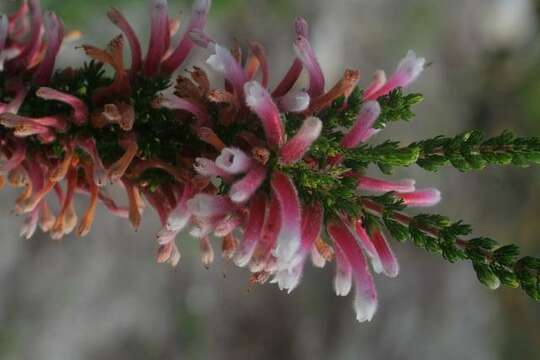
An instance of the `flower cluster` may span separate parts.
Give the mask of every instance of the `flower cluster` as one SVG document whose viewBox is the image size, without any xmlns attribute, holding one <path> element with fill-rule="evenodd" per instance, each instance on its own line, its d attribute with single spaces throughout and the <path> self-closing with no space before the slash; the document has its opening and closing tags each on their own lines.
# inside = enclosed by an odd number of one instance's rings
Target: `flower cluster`
<svg viewBox="0 0 540 360">
<path fill-rule="evenodd" d="M 516 263 L 517 251 L 486 240 L 463 241 L 468 227 L 434 216 L 409 217 L 400 211 L 407 207 L 429 207 L 441 201 L 440 192 L 433 188 L 417 188 L 414 180 L 389 181 L 365 175 L 368 166 L 375 163 L 385 174 L 396 166 L 441 166 L 454 160 L 445 149 L 458 140 L 438 138 L 402 147 L 392 141 L 370 147 L 366 142 L 390 122 L 412 117 L 411 107 L 422 99 L 420 95 L 402 93 L 423 71 L 426 62 L 410 50 L 389 77 L 380 69 L 362 91 L 359 87 L 359 71 L 347 70 L 338 82 L 329 88 L 309 39 L 308 23 L 300 17 L 295 22 L 294 58 L 288 71 L 276 87 L 271 87 L 268 61 L 263 46 L 253 41 L 245 58 L 239 45 L 230 49 L 215 42 L 204 30 L 211 0 L 196 0 L 189 22 L 176 47 L 171 40 L 179 30 L 179 21 L 169 18 L 166 0 L 151 0 L 151 33 L 146 56 L 130 23 L 117 8 L 107 13 L 121 33 L 104 49 L 86 44 L 81 48 L 92 61 L 79 70 L 68 68 L 54 73 L 55 60 L 65 38 L 63 25 L 54 13 L 42 13 L 38 0 L 27 0 L 13 15 L 0 17 L 0 187 L 6 183 L 24 189 L 16 201 L 15 213 L 27 215 L 20 235 L 30 239 L 38 227 L 56 240 L 74 231 L 79 237 L 89 233 L 99 201 L 113 215 L 128 219 L 135 229 L 139 227 L 147 204 L 157 212 L 162 226 L 157 235 L 157 262 L 177 265 L 181 257 L 176 239 L 183 230 L 200 242 L 203 263 L 208 266 L 214 259 L 212 243 L 221 238 L 223 257 L 250 270 L 252 283 L 274 282 L 289 292 L 298 286 L 308 257 L 317 268 L 336 260 L 335 293 L 344 296 L 355 290 L 354 306 L 358 321 L 372 320 L 378 304 L 372 271 L 396 278 L 400 268 L 385 233 L 401 240 L 411 239 L 418 245 L 452 260 L 471 259 L 481 281 L 494 289 L 501 282 L 509 286 L 520 285 L 533 297 L 538 297 L 538 260 L 530 257 Z M 511 139 L 506 135 L 487 143 L 472 143 L 468 135 L 459 143 L 484 161 L 481 165 L 512 162 L 524 165 L 540 162 L 538 139 Z M 195 48 L 208 54 L 206 67 L 224 79 L 224 86 L 214 88 L 202 67 L 193 67 L 187 76 L 177 76 L 173 90 L 169 81 Z M 125 189 L 128 207 L 120 206 L 106 191 L 113 184 Z M 86 195 L 90 200 L 83 216 L 77 214 L 73 204 L 76 194 Z M 129 68 L 124 61 L 124 41 L 128 41 L 131 57 Z M 297 85 L 302 71 L 308 74 L 308 84 Z M 103 66 L 110 66 L 114 72 L 112 78 L 104 76 Z M 57 213 L 48 205 L 54 196 L 59 204 Z"/>
</svg>

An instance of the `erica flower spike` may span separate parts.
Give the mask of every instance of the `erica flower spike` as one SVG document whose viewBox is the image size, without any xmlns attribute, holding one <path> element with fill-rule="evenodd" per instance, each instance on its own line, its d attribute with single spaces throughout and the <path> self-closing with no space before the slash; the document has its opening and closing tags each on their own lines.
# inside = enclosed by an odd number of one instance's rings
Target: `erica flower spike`
<svg viewBox="0 0 540 360">
<path fill-rule="evenodd" d="M 502 284 L 522 288 L 533 298 L 540 300 L 540 260 L 532 257 L 519 258 L 516 245 L 501 246 L 490 238 L 465 239 L 472 228 L 439 215 L 406 215 L 406 207 L 430 207 L 442 200 L 439 190 L 417 185 L 413 179 L 393 180 L 371 174 L 370 165 L 376 165 L 384 175 L 396 168 L 415 164 L 431 172 L 449 164 L 463 171 L 479 170 L 491 164 L 527 166 L 540 163 L 540 141 L 536 138 L 515 138 L 509 131 L 487 140 L 476 130 L 450 138 L 441 136 L 402 146 L 398 142 L 366 143 L 391 122 L 411 119 L 413 106 L 423 99 L 421 95 L 403 93 L 423 72 L 426 61 L 410 50 L 390 77 L 379 69 L 362 91 L 359 71 L 348 69 L 333 86 L 329 86 L 310 41 L 307 21 L 296 18 L 288 49 L 293 65 L 273 87 L 265 50 L 260 43 L 249 43 L 245 58 L 238 44 L 231 48 L 217 43 L 204 30 L 212 1 L 196 0 L 187 27 L 177 39 L 178 23 L 169 18 L 167 0 L 150 0 L 150 40 L 145 52 L 129 21 L 118 8 L 109 10 L 108 17 L 122 32 L 103 48 L 87 45 L 81 47 L 91 60 L 79 69 L 52 70 L 65 33 L 62 23 L 54 13 L 43 13 L 38 0 L 27 0 L 14 15 L 0 17 L 0 188 L 6 184 L 23 189 L 15 204 L 15 212 L 27 216 L 20 235 L 29 238 L 39 228 L 57 240 L 74 231 L 80 237 L 90 233 L 95 212 L 105 210 L 128 221 L 137 230 L 151 207 L 157 214 L 162 225 L 156 236 L 156 260 L 176 266 L 182 259 L 177 237 L 199 242 L 204 266 L 213 262 L 215 242 L 220 239 L 224 258 L 250 270 L 252 284 L 262 284 L 270 280 L 289 293 L 298 286 L 309 257 L 317 268 L 336 260 L 335 293 L 342 297 L 354 291 L 354 307 L 358 321 L 372 320 L 377 308 L 376 274 L 397 278 L 400 266 L 389 240 L 407 241 L 451 261 L 470 260 L 480 281 L 492 289 Z M 207 54 L 207 62 L 175 77 L 173 90 L 171 76 L 194 50 Z M 84 213 L 77 215 L 73 202 L 80 196 L 90 199 Z M 125 200 L 112 199 L 106 190 L 113 185 L 125 190 Z M 216 87 L 209 82 L 208 69 L 224 79 L 224 87 Z M 124 42 L 130 47 L 130 63 L 124 63 Z M 302 70 L 309 76 L 306 84 L 298 83 Z M 51 211 L 51 202 L 58 202 L 58 214 Z M 110 79 L 105 74 L 105 66 L 113 71 Z"/>
</svg>

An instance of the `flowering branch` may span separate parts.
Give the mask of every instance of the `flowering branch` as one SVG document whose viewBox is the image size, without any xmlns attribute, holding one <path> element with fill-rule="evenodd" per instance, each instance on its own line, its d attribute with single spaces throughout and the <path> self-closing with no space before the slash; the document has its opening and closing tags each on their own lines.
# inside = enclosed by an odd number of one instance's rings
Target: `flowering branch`
<svg viewBox="0 0 540 360">
<path fill-rule="evenodd" d="M 157 212 L 161 225 L 156 237 L 157 261 L 178 265 L 181 255 L 176 239 L 183 230 L 199 241 L 203 265 L 208 266 L 214 260 L 213 239 L 222 238 L 222 255 L 241 267 L 249 267 L 252 283 L 274 282 L 289 292 L 298 287 L 308 256 L 318 268 L 335 259 L 337 270 L 334 284 L 336 295 L 345 296 L 355 287 L 354 307 L 359 321 L 371 320 L 378 306 L 372 271 L 394 278 L 400 268 L 386 235 L 403 242 L 407 240 L 450 261 L 470 260 L 480 281 L 492 289 L 502 284 L 521 288 L 534 299 L 540 300 L 540 259 L 529 257 L 519 258 L 517 245 L 502 246 L 488 238 L 465 239 L 472 227 L 439 215 L 407 215 L 404 208 L 433 206 L 441 200 L 441 193 L 435 188 L 417 188 L 414 179 L 390 181 L 365 175 L 369 165 L 375 165 L 385 174 L 415 164 L 431 172 L 449 164 L 461 171 L 480 170 L 489 165 L 527 166 L 540 163 L 540 139 L 514 137 L 509 131 L 487 140 L 476 130 L 452 138 L 440 136 L 403 146 L 395 140 L 372 145 L 367 142 L 394 121 L 410 121 L 414 116 L 413 109 L 424 97 L 405 91 L 424 69 L 425 61 L 410 50 L 389 78 L 383 70 L 376 71 L 371 82 L 362 88 L 358 71 L 348 69 L 330 89 L 310 42 L 307 21 L 296 19 L 293 64 L 273 91 L 269 86 L 269 69 L 263 45 L 251 42 L 247 58 L 242 57 L 239 46 L 229 50 L 204 33 L 211 0 L 196 0 L 186 32 L 172 45 L 179 26 L 167 16 L 167 0 L 150 1 L 151 34 L 145 59 L 139 39 L 128 21 L 117 8 L 107 14 L 122 33 L 104 49 L 85 44 L 82 49 L 91 60 L 79 69 L 69 68 L 53 71 L 64 33 L 62 22 L 52 13 L 43 14 L 38 0 L 27 0 L 15 15 L 0 17 L 0 184 L 23 188 L 14 210 L 27 216 L 20 235 L 30 238 L 39 227 L 55 240 L 73 232 L 82 237 L 90 232 L 98 201 L 113 215 L 128 219 L 135 230 L 140 226 L 147 204 Z M 193 67 L 187 76 L 171 76 L 197 47 L 208 54 L 206 66 L 224 78 L 224 87 L 214 88 L 202 67 Z M 125 189 L 127 206 L 120 206 L 106 191 L 112 184 Z M 80 194 L 89 198 L 88 206 L 80 221 L 72 202 Z M 124 38 L 131 50 L 131 68 L 124 65 Z M 308 84 L 294 89 L 304 68 L 308 76 Z M 54 214 L 48 204 L 56 197 L 60 210 Z M 106 75 L 105 66 L 113 68 L 113 76 Z"/>
</svg>

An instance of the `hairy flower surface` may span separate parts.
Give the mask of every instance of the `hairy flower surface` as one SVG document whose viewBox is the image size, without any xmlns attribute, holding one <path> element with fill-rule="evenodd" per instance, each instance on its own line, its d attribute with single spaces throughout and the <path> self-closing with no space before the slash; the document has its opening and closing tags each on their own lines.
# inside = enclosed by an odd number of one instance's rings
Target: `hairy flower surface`
<svg viewBox="0 0 540 360">
<path fill-rule="evenodd" d="M 371 321 L 378 305 L 373 273 L 396 278 L 400 266 L 388 239 L 411 242 L 450 261 L 470 260 L 481 282 L 491 288 L 503 285 L 522 288 L 532 297 L 540 300 L 540 260 L 530 257 L 519 258 L 516 245 L 501 246 L 489 238 L 464 239 L 471 231 L 469 226 L 438 215 L 406 215 L 405 207 L 431 207 L 442 199 L 437 188 L 417 188 L 414 179 L 384 179 L 365 174 L 374 164 L 386 175 L 395 167 L 416 165 L 432 171 L 449 164 L 463 171 L 478 170 L 492 164 L 525 166 L 540 163 L 540 141 L 535 138 L 516 138 L 508 132 L 487 140 L 478 132 L 468 132 L 450 139 L 442 136 L 403 146 L 390 140 L 373 146 L 367 142 L 391 122 L 413 118 L 412 107 L 422 99 L 421 95 L 403 93 L 423 72 L 426 61 L 410 50 L 388 78 L 383 70 L 375 71 L 372 81 L 361 90 L 359 71 L 350 69 L 330 88 L 309 40 L 308 22 L 296 18 L 290 50 L 292 65 L 277 86 L 271 87 L 268 61 L 263 45 L 252 41 L 244 58 L 239 44 L 230 49 L 213 41 L 204 29 L 212 1 L 196 0 L 189 23 L 179 39 L 175 39 L 179 24 L 169 18 L 167 0 L 150 0 L 150 35 L 145 57 L 138 37 L 127 18 L 115 7 L 107 15 L 122 33 L 104 48 L 88 45 L 81 47 L 91 60 L 79 69 L 53 70 L 64 36 L 64 25 L 53 12 L 43 13 L 38 0 L 27 0 L 14 15 L 0 17 L 0 183 L 23 189 L 15 204 L 15 212 L 26 216 L 20 235 L 29 239 L 39 228 L 57 240 L 72 232 L 83 237 L 90 232 L 99 202 L 113 215 L 129 220 L 134 229 L 139 228 L 149 205 L 157 214 L 162 225 L 156 236 L 156 261 L 177 266 L 182 256 L 176 238 L 191 236 L 199 241 L 203 265 L 208 266 L 214 261 L 213 243 L 220 239 L 223 257 L 250 271 L 252 284 L 270 281 L 289 293 L 299 285 L 309 257 L 317 268 L 336 260 L 335 293 L 346 297 L 354 288 L 354 307 L 358 321 Z M 206 63 L 176 77 L 173 88 L 171 76 L 195 49 L 207 55 Z M 107 194 L 110 186 L 120 186 L 126 193 L 125 208 Z M 74 200 L 81 195 L 90 198 L 84 214 L 76 214 Z M 222 77 L 224 86 L 211 84 L 204 68 Z M 129 44 L 131 63 L 124 63 L 124 40 Z M 303 70 L 307 73 L 307 84 L 298 83 Z M 105 76 L 105 65 L 114 70 L 111 78 Z M 54 200 L 60 205 L 57 214 L 50 209 Z"/>
</svg>

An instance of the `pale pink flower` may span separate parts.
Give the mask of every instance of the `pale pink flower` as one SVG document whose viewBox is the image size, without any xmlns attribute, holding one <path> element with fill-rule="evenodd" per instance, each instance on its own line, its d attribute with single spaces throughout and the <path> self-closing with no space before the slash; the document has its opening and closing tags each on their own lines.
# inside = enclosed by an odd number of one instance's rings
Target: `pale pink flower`
<svg viewBox="0 0 540 360">
<path fill-rule="evenodd" d="M 415 179 L 405 179 L 397 181 L 389 181 L 378 179 L 373 178 L 365 176 L 361 176 L 358 181 L 358 188 L 362 190 L 378 192 L 388 192 L 393 191 L 403 193 L 413 192 L 415 189 Z"/>
<path fill-rule="evenodd" d="M 166 95 L 161 97 L 155 102 L 157 106 L 175 110 L 182 110 L 190 113 L 195 116 L 196 120 L 196 124 L 198 127 L 206 125 L 210 122 L 207 112 L 198 105 L 191 101 L 174 95 Z"/>
<path fill-rule="evenodd" d="M 50 80 L 53 73 L 56 58 L 61 47 L 64 35 L 64 28 L 60 19 L 52 12 L 47 12 L 44 17 L 45 33 L 47 40 L 47 47 L 44 58 L 37 68 L 33 78 L 35 84 L 40 85 L 47 84 Z"/>
<path fill-rule="evenodd" d="M 232 201 L 236 203 L 242 203 L 246 201 L 255 193 L 265 180 L 267 172 L 267 169 L 263 166 L 257 164 L 250 169 L 244 177 L 233 184 L 229 192 L 229 196 Z"/>
<path fill-rule="evenodd" d="M 441 192 L 437 189 L 433 188 L 429 188 L 407 193 L 399 193 L 395 195 L 402 199 L 405 205 L 415 207 L 428 207 L 433 206 L 437 204 L 441 201 Z"/>
<path fill-rule="evenodd" d="M 305 154 L 313 143 L 320 135 L 322 128 L 322 124 L 321 120 L 315 117 L 310 117 L 305 119 L 301 127 L 298 131 L 280 150 L 280 159 L 284 164 L 288 164 L 296 162 L 302 159 Z"/>
<path fill-rule="evenodd" d="M 280 111 L 287 113 L 299 113 L 304 111 L 309 108 L 310 102 L 310 97 L 308 93 L 304 91 L 300 90 L 293 90 L 280 97 L 275 99 L 275 101 Z"/>
<path fill-rule="evenodd" d="M 246 266 L 250 261 L 256 246 L 259 241 L 262 227 L 264 222 L 266 205 L 266 200 L 265 196 L 261 194 L 258 194 L 252 198 L 249 208 L 249 214 L 246 227 L 244 233 L 243 239 L 240 244 L 236 255 L 234 261 L 237 266 L 242 267 Z"/>
<path fill-rule="evenodd" d="M 73 110 L 72 116 L 71 118 L 76 125 L 82 125 L 86 123 L 88 118 L 88 110 L 86 105 L 83 101 L 76 97 L 59 91 L 48 87 L 40 87 L 36 92 L 37 96 L 47 100 L 52 100 L 59 101 L 65 103 L 70 106 Z"/>
<path fill-rule="evenodd" d="M 145 76 L 150 77 L 156 76 L 160 69 L 161 62 L 164 56 L 168 46 L 167 44 L 167 40 L 169 36 L 169 24 L 167 0 L 152 0 L 151 7 L 151 33 L 149 45 L 144 67 L 144 72 Z"/>
<path fill-rule="evenodd" d="M 356 242 L 354 237 L 345 225 L 335 222 L 331 222 L 327 227 L 328 233 L 334 242 L 338 244 L 347 258 L 352 268 L 352 274 L 355 285 L 355 293 L 354 308 L 356 312 L 357 320 L 361 322 L 371 320 L 377 308 L 377 295 L 372 276 L 370 272 L 364 255 L 361 249 Z"/>
<path fill-rule="evenodd" d="M 167 74 L 170 74 L 176 70 L 186 59 L 195 45 L 190 34 L 193 32 L 201 32 L 206 25 L 208 15 L 212 1 L 210 0 L 196 0 L 193 6 L 193 12 L 185 33 L 181 40 L 175 49 L 163 62 L 162 67 L 162 71 Z"/>
<path fill-rule="evenodd" d="M 142 66 L 142 52 L 140 42 L 131 25 L 125 18 L 119 10 L 115 8 L 111 8 L 107 14 L 109 18 L 123 33 L 126 37 L 130 46 L 131 54 L 131 73 L 138 73 Z"/>
<path fill-rule="evenodd" d="M 302 215 L 302 237 L 300 247 L 295 256 L 293 261 L 288 269 L 278 270 L 272 282 L 276 282 L 281 290 L 285 289 L 290 293 L 297 287 L 301 279 L 305 262 L 316 240 L 319 236 L 322 229 L 323 219 L 323 209 L 319 203 L 315 203 L 304 208 Z"/>
<path fill-rule="evenodd" d="M 207 60 L 207 64 L 231 83 L 239 99 L 243 96 L 243 88 L 246 78 L 244 71 L 228 49 L 216 43 L 213 47 L 213 53 Z"/>
<path fill-rule="evenodd" d="M 334 246 L 336 266 L 336 272 L 334 280 L 334 289 L 337 296 L 346 296 L 349 294 L 352 287 L 352 268 L 349 261 L 347 257 L 339 245 L 340 244 L 335 243 Z"/>
<path fill-rule="evenodd" d="M 375 101 L 369 101 L 364 104 L 358 115 L 355 123 L 348 133 L 346 133 L 341 142 L 341 145 L 346 148 L 354 148 L 371 137 L 376 132 L 373 128 L 374 123 L 379 116 L 381 111 L 379 103 Z"/>
<path fill-rule="evenodd" d="M 395 72 L 386 82 L 383 86 L 379 86 L 379 89 L 370 93 L 368 97 L 365 97 L 366 100 L 374 100 L 389 93 L 393 90 L 399 87 L 404 88 L 408 86 L 417 79 L 423 70 L 426 62 L 425 58 L 418 58 L 413 50 L 409 50 L 405 58 L 400 61 Z M 380 81 L 378 80 L 377 87 Z"/>
<path fill-rule="evenodd" d="M 258 116 L 262 123 L 268 144 L 273 147 L 281 147 L 283 144 L 283 127 L 279 111 L 270 94 L 256 81 L 252 81 L 245 84 L 244 89 L 246 96 L 246 102 L 250 109 Z"/>
<path fill-rule="evenodd" d="M 298 79 L 301 73 L 303 68 L 302 62 L 297 56 L 293 62 L 290 68 L 284 77 L 276 88 L 272 93 L 272 96 L 277 98 L 283 96 L 290 91 L 294 84 Z M 308 25 L 305 19 L 298 17 L 295 21 L 295 31 L 297 36 L 302 36 L 307 39 L 309 35 Z"/>
<path fill-rule="evenodd" d="M 294 49 L 297 56 L 301 61 L 304 67 L 308 71 L 309 77 L 309 88 L 308 92 L 312 98 L 322 95 L 324 92 L 325 82 L 323 73 L 315 54 L 315 53 L 306 37 L 299 35 L 294 44 Z"/>
<path fill-rule="evenodd" d="M 279 203 L 281 212 L 281 226 L 276 245 L 273 253 L 277 260 L 277 265 L 279 270 L 283 270 L 290 269 L 297 251 L 299 250 L 301 243 L 301 208 L 297 192 L 291 179 L 285 174 L 279 171 L 275 171 L 272 176 L 271 183 L 272 190 L 276 197 Z"/>
<path fill-rule="evenodd" d="M 260 234 L 260 238 L 255 252 L 250 262 L 250 271 L 254 273 L 264 271 L 271 273 L 276 271 L 275 267 L 276 263 L 272 254 L 272 249 L 275 247 L 281 226 L 281 214 L 280 205 L 276 197 L 272 196 L 266 208 L 266 211 L 264 215 L 264 222 Z"/>
<path fill-rule="evenodd" d="M 374 245 L 377 251 L 382 267 L 384 274 L 392 278 L 397 276 L 399 272 L 399 264 L 386 238 L 382 232 L 379 228 L 374 228 L 371 232 L 370 238 Z"/>
<path fill-rule="evenodd" d="M 373 98 L 372 95 L 374 94 L 383 87 L 387 80 L 386 75 L 386 73 L 382 70 L 377 70 L 374 74 L 371 82 L 370 83 L 366 88 L 363 93 L 363 99 L 366 101 Z"/>
<path fill-rule="evenodd" d="M 229 174 L 237 174 L 246 173 L 253 165 L 252 159 L 247 156 L 243 151 L 237 148 L 224 148 L 216 159 L 215 163 L 217 167 Z"/>
</svg>

